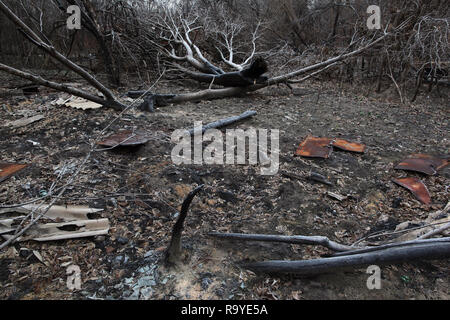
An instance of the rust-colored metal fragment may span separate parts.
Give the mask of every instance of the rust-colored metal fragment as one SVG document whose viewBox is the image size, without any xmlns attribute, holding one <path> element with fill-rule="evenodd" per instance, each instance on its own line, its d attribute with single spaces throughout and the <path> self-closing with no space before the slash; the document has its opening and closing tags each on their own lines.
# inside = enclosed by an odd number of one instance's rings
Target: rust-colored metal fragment
<svg viewBox="0 0 450 320">
<path fill-rule="evenodd" d="M 429 155 L 423 154 L 413 154 L 409 158 L 402 161 L 395 166 L 395 169 L 400 170 L 405 170 L 419 172 L 429 175 L 436 175 L 437 171 L 443 168 L 448 165 L 448 160 L 443 158 L 434 157 Z"/>
<path fill-rule="evenodd" d="M 436 171 L 431 163 L 425 159 L 405 159 L 396 166 L 395 169 L 400 170 L 414 171 L 423 173 L 428 175 L 432 175 L 436 174 Z"/>
<path fill-rule="evenodd" d="M 305 157 L 328 158 L 332 151 L 330 144 L 333 139 L 327 138 L 323 138 L 308 136 L 299 146 L 296 152 L 296 156 L 297 155 Z"/>
<path fill-rule="evenodd" d="M 342 139 L 337 138 L 332 141 L 332 146 L 342 150 L 353 152 L 361 153 L 365 153 L 364 152 L 366 146 L 365 145 L 360 143 L 352 142 Z"/>
<path fill-rule="evenodd" d="M 394 179 L 393 182 L 407 189 L 415 195 L 415 197 L 425 204 L 429 204 L 431 201 L 431 197 L 427 188 L 423 182 L 416 178 L 412 177 L 410 177 L 406 178 Z"/>
<path fill-rule="evenodd" d="M 24 164 L 6 163 L 0 163 L 0 183 L 7 179 L 15 173 L 23 169 L 28 166 L 28 164 Z"/>
<path fill-rule="evenodd" d="M 145 134 L 128 130 L 126 131 L 122 131 L 112 135 L 108 137 L 104 140 L 97 144 L 106 147 L 129 146 L 134 146 L 144 144 L 149 140 Z"/>
<path fill-rule="evenodd" d="M 448 158 L 445 158 L 437 157 L 425 154 L 413 154 L 409 157 L 414 158 L 423 159 L 428 161 L 432 164 L 436 171 L 440 170 L 447 166 L 449 163 Z"/>
</svg>

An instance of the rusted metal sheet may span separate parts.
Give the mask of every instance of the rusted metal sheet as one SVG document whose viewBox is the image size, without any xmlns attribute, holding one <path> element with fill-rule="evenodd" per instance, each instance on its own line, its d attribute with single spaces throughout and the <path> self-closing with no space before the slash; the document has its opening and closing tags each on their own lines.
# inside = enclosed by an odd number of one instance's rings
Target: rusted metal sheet
<svg viewBox="0 0 450 320">
<path fill-rule="evenodd" d="M 402 161 L 395 166 L 395 169 L 400 170 L 405 170 L 419 172 L 429 175 L 436 175 L 437 171 L 443 168 L 448 165 L 448 160 L 446 159 L 435 157 L 429 155 L 423 154 L 413 154 L 408 158 Z"/>
<path fill-rule="evenodd" d="M 425 159 L 419 159 L 415 158 L 417 159 L 406 159 L 399 163 L 394 169 L 401 170 L 414 171 L 423 173 L 428 175 L 432 175 L 436 174 L 436 171 L 431 163 Z"/>
<path fill-rule="evenodd" d="M 394 179 L 393 182 L 407 189 L 415 195 L 415 197 L 425 204 L 429 204 L 431 201 L 431 197 L 427 188 L 423 182 L 416 178 L 412 177 L 410 177 L 406 178 Z"/>
<path fill-rule="evenodd" d="M 331 145 L 336 148 L 347 151 L 360 153 L 364 153 L 365 147 L 366 147 L 364 144 L 353 142 L 348 141 L 344 139 L 341 139 L 337 138 L 332 141 Z"/>
<path fill-rule="evenodd" d="M 415 154 L 411 155 L 411 158 L 415 158 L 422 159 L 429 161 L 432 164 L 436 171 L 438 171 L 442 169 L 448 165 L 449 163 L 448 158 L 435 157 L 430 155 L 424 154 Z"/>
<path fill-rule="evenodd" d="M 332 151 L 331 143 L 332 139 L 328 138 L 324 138 L 308 136 L 299 146 L 296 152 L 296 155 L 307 157 L 325 158 L 329 158 Z"/>
<path fill-rule="evenodd" d="M 24 164 L 6 163 L 0 163 L 0 183 L 7 179 L 15 173 L 23 169 L 28 166 L 28 164 Z"/>
<path fill-rule="evenodd" d="M 337 138 L 335 139 L 323 137 L 318 137 L 308 136 L 300 145 L 295 154 L 300 156 L 309 157 L 328 158 L 332 151 L 332 146 L 341 150 L 360 153 L 364 153 L 366 147 L 364 144 L 353 142 L 343 139 Z"/>
<path fill-rule="evenodd" d="M 97 144 L 106 147 L 129 146 L 134 146 L 144 144 L 149 140 L 145 134 L 128 130 L 126 131 L 122 131 L 112 135 L 108 137 L 104 140 Z"/>
</svg>

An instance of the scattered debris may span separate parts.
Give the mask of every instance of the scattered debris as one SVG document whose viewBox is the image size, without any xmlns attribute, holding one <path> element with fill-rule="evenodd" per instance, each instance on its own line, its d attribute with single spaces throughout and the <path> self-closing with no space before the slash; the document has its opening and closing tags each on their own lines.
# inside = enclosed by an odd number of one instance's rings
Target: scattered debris
<svg viewBox="0 0 450 320">
<path fill-rule="evenodd" d="M 348 196 L 344 196 L 339 194 L 328 191 L 327 194 L 330 197 L 339 201 L 342 201 L 348 199 Z"/>
<path fill-rule="evenodd" d="M 53 166 L 54 174 L 61 176 L 63 176 L 73 174 L 77 171 L 79 164 L 77 161 L 73 160 L 74 161 L 67 161 L 59 164 L 55 166 Z"/>
<path fill-rule="evenodd" d="M 58 98 L 58 99 L 51 102 L 51 105 L 56 106 L 54 105 L 59 106 L 65 105 L 65 103 L 70 101 L 70 98 L 63 98 L 62 97 Z"/>
<path fill-rule="evenodd" d="M 33 252 L 32 250 L 33 254 L 42 264 L 47 265 L 49 264 L 44 260 L 42 256 L 37 250 L 33 250 Z"/>
<path fill-rule="evenodd" d="M 353 142 L 343 139 L 338 138 L 334 139 L 323 137 L 316 137 L 308 136 L 300 145 L 295 154 L 305 157 L 327 158 L 331 155 L 332 147 L 334 147 L 341 150 L 359 153 L 364 153 L 366 147 L 364 144 Z"/>
<path fill-rule="evenodd" d="M 14 231 L 14 229 L 12 227 L 12 225 L 16 220 L 24 218 L 25 217 L 19 217 L 17 218 L 0 220 L 0 235 L 6 234 Z"/>
<path fill-rule="evenodd" d="M 408 158 L 402 161 L 395 166 L 395 169 L 399 170 L 403 170 L 412 171 L 423 173 L 429 175 L 434 175 L 441 169 L 448 165 L 448 160 L 443 158 L 434 157 L 429 155 L 423 154 L 413 154 Z"/>
<path fill-rule="evenodd" d="M 410 231 L 398 237 L 398 241 L 408 241 L 416 239 L 423 239 L 428 237 L 434 233 L 440 231 L 444 237 L 450 236 L 450 229 L 445 230 L 441 229 L 446 226 L 450 223 L 450 202 L 448 202 L 446 206 L 441 210 L 436 211 L 429 213 L 427 218 L 425 220 L 411 221 L 407 221 L 403 222 L 396 226 L 395 232 L 404 231 Z"/>
<path fill-rule="evenodd" d="M 115 289 L 123 289 L 123 298 L 127 300 L 146 299 L 151 299 L 152 294 L 154 294 L 155 288 L 153 288 L 157 285 L 159 276 L 158 267 L 157 263 L 153 263 L 149 262 L 149 265 L 144 266 L 140 268 L 133 273 L 130 278 L 125 278 L 123 282 L 116 285 Z M 166 277 L 165 281 L 169 280 Z"/>
<path fill-rule="evenodd" d="M 46 118 L 42 115 L 35 115 L 37 116 L 29 117 L 25 117 L 21 119 L 9 122 L 5 124 L 5 126 L 15 128 L 23 127 L 38 121 L 43 119 Z"/>
<path fill-rule="evenodd" d="M 72 97 L 66 100 L 65 100 L 63 104 L 68 107 L 85 110 L 92 109 L 98 109 L 102 107 L 102 105 L 79 97 L 72 96 Z M 57 105 L 59 101 L 60 104 L 60 99 L 57 101 Z"/>
<path fill-rule="evenodd" d="M 32 140 L 28 140 L 25 142 L 28 142 L 32 144 L 34 146 L 38 146 L 41 144 L 38 142 L 36 142 Z"/>
<path fill-rule="evenodd" d="M 108 137 L 104 140 L 97 143 L 97 144 L 105 147 L 114 148 L 120 146 L 132 146 L 141 145 L 146 143 L 150 140 L 146 134 L 128 130 L 122 131 Z"/>
<path fill-rule="evenodd" d="M 431 197 L 427 188 L 423 182 L 416 178 L 412 177 L 409 177 L 407 178 L 394 179 L 393 182 L 407 189 L 413 193 L 416 197 L 418 199 L 423 203 L 428 205 L 431 201 Z"/>
<path fill-rule="evenodd" d="M 7 179 L 15 173 L 23 169 L 28 166 L 28 164 L 24 164 L 6 163 L 0 163 L 0 183 Z"/>
</svg>

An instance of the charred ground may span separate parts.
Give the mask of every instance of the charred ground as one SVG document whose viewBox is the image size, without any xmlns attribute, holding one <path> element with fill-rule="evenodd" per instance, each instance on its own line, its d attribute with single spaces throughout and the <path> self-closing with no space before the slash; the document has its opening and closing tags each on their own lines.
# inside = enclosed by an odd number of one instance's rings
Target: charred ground
<svg viewBox="0 0 450 320">
<path fill-rule="evenodd" d="M 308 82 L 291 90 L 284 87 L 271 87 L 249 96 L 163 107 L 152 114 L 131 110 L 112 125 L 107 133 L 132 127 L 148 132 L 153 138 L 142 147 L 95 152 L 75 182 L 58 204 L 80 204 L 106 209 L 99 215 L 110 220 L 111 228 L 107 236 L 43 243 L 21 241 L 0 253 L 0 298 L 5 299 L 65 298 L 218 299 L 449 299 L 448 261 L 412 263 L 382 268 L 382 290 L 369 291 L 366 287 L 367 274 L 363 270 L 305 278 L 290 276 L 278 277 L 254 274 L 239 267 L 239 263 L 272 259 L 301 259 L 316 258 L 328 251 L 319 247 L 214 240 L 206 235 L 209 231 L 296 235 L 323 235 L 343 243 L 352 243 L 372 231 L 393 229 L 399 222 L 425 219 L 430 212 L 443 208 L 447 202 L 450 173 L 448 168 L 431 177 L 422 177 L 432 196 L 431 206 L 423 205 L 405 190 L 392 183 L 392 179 L 407 175 L 393 169 L 395 163 L 411 153 L 447 154 L 450 145 L 448 133 L 448 104 L 446 96 L 422 96 L 412 105 L 400 105 L 395 96 L 370 94 L 370 88 L 339 87 L 332 83 Z M 65 162 L 76 164 L 88 151 L 87 142 L 117 116 L 116 112 L 104 108 L 85 111 L 50 105 L 61 93 L 42 91 L 34 96 L 2 96 L 0 113 L 3 123 L 28 115 L 43 114 L 45 119 L 22 128 L 0 127 L 2 161 L 31 163 L 30 167 L 0 184 L 0 203 L 5 204 L 20 203 L 37 196 L 49 187 L 56 176 L 55 172 Z M 206 123 L 250 110 L 257 110 L 258 115 L 232 127 L 280 129 L 280 169 L 302 175 L 315 171 L 327 177 L 335 186 L 287 178 L 281 175 L 261 176 L 258 166 L 174 166 L 170 157 L 172 146 L 170 135 L 175 129 L 192 127 L 195 120 Z M 365 143 L 368 149 L 364 155 L 335 151 L 327 161 L 293 157 L 298 144 L 309 134 L 317 136 L 341 137 Z M 186 249 L 185 264 L 169 271 L 159 261 L 170 239 L 170 233 L 183 198 L 198 184 L 205 184 L 205 188 L 192 203 L 183 234 L 183 242 Z M 72 293 L 66 287 L 66 269 L 60 265 L 68 261 L 79 265 L 82 273 L 82 290 Z M 341 202 L 327 196 L 326 190 L 353 196 Z M 169 82 L 160 82 L 159 92 L 183 90 Z M 32 255 L 32 250 L 38 250 L 45 263 L 41 262 Z"/>
</svg>

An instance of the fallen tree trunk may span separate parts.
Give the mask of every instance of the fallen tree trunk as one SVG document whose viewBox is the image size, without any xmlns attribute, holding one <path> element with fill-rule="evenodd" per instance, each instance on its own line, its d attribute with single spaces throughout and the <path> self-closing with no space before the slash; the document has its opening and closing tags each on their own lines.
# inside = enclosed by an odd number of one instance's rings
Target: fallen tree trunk
<svg viewBox="0 0 450 320">
<path fill-rule="evenodd" d="M 373 252 L 335 257 L 298 261 L 289 261 L 277 260 L 244 264 L 241 266 L 255 272 L 270 273 L 285 273 L 301 275 L 312 275 L 340 271 L 350 268 L 355 268 L 373 265 L 382 265 L 409 262 L 420 260 L 446 259 L 450 258 L 450 242 L 442 242 L 438 243 L 427 243 L 411 246 L 390 248 Z"/>
<path fill-rule="evenodd" d="M 247 111 L 238 116 L 234 116 L 224 119 L 219 120 L 208 124 L 204 126 L 202 126 L 202 133 L 209 129 L 218 128 L 229 125 L 238 121 L 246 119 L 253 116 L 257 114 L 257 112 L 255 111 Z M 189 130 L 189 135 L 193 135 L 197 133 L 194 128 Z"/>
</svg>

